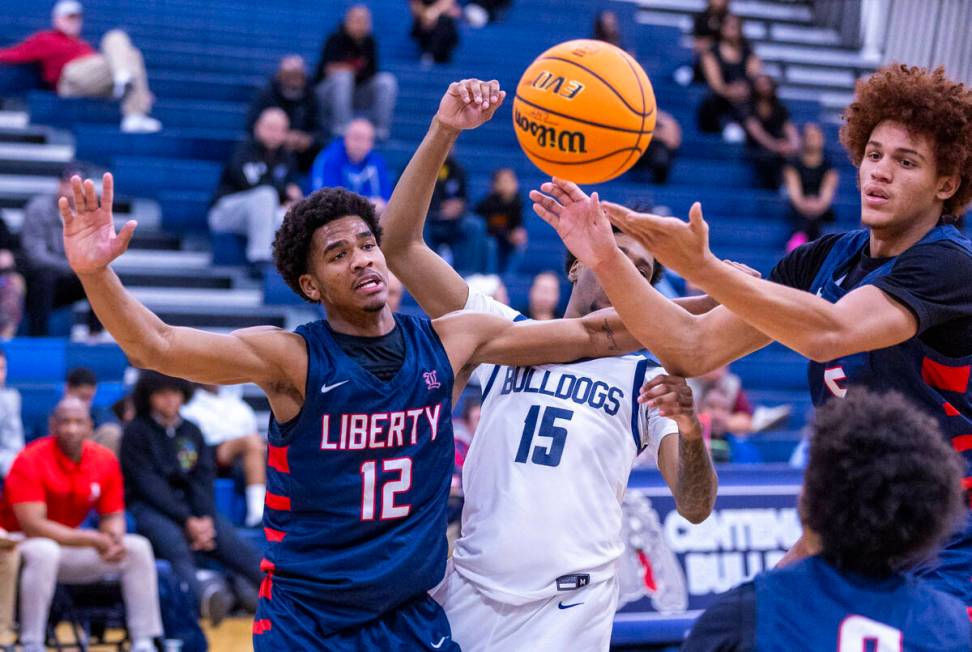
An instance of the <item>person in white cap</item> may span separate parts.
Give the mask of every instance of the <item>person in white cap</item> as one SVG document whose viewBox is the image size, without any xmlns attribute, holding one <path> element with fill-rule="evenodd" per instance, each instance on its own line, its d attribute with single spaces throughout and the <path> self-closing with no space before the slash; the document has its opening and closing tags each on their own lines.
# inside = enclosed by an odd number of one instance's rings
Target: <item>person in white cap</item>
<svg viewBox="0 0 972 652">
<path fill-rule="evenodd" d="M 11 64 L 38 63 L 44 82 L 62 97 L 109 97 L 121 101 L 122 118 L 121 131 L 136 133 L 156 132 L 161 128 L 161 122 L 149 116 L 154 97 L 149 90 L 142 54 L 133 44 L 126 33 L 117 29 L 109 31 L 103 37 L 98 51 L 80 37 L 83 21 L 83 8 L 80 2 L 73 0 L 59 0 L 54 6 L 52 12 L 53 29 L 37 32 L 15 45 L 0 49 L 0 63 Z"/>
</svg>

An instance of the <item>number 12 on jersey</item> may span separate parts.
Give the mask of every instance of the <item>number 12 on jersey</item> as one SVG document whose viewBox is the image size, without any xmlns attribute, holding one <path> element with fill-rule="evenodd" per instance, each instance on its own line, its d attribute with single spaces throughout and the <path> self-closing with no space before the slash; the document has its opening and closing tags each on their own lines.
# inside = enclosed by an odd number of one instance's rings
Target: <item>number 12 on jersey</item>
<svg viewBox="0 0 972 652">
<path fill-rule="evenodd" d="M 379 520 L 385 520 L 402 518 L 410 514 L 410 505 L 395 505 L 395 495 L 411 489 L 412 473 L 412 460 L 406 457 L 381 460 L 381 472 L 386 473 L 397 472 L 397 479 L 385 481 L 381 488 L 381 506 Z M 376 510 L 378 465 L 377 461 L 372 460 L 362 463 L 360 471 L 362 478 L 362 502 L 361 521 L 367 521 L 375 520 Z"/>
<path fill-rule="evenodd" d="M 547 406 L 540 417 L 541 406 L 535 405 L 530 407 L 526 418 L 522 435 L 515 459 L 516 463 L 527 463 L 533 441 L 535 436 L 549 439 L 549 442 L 539 442 L 533 449 L 531 460 L 534 464 L 556 467 L 560 463 L 568 431 L 563 426 L 557 425 L 557 421 L 570 421 L 573 416 L 573 410 Z"/>
</svg>

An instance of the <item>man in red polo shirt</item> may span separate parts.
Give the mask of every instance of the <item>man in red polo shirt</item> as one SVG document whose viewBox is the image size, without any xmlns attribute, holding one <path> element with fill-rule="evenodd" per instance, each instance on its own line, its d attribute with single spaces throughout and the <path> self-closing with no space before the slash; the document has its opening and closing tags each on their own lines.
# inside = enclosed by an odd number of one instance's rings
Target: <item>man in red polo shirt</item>
<svg viewBox="0 0 972 652">
<path fill-rule="evenodd" d="M 87 405 L 75 397 L 65 397 L 55 408 L 50 420 L 51 436 L 36 440 L 17 455 L 3 488 L 3 500 L 0 506 L 0 526 L 10 531 L 23 531 L 28 538 L 19 545 L 23 568 L 20 581 L 20 611 L 21 639 L 25 652 L 42 652 L 49 607 L 57 583 L 84 584 L 100 581 L 109 576 L 120 576 L 133 652 L 155 651 L 153 639 L 162 635 L 154 554 L 145 537 L 125 533 L 123 481 L 119 463 L 109 450 L 89 440 L 92 424 Z M 78 528 L 93 508 L 101 519 L 98 530 Z"/>
<path fill-rule="evenodd" d="M 156 132 L 162 127 L 159 121 L 148 116 L 154 99 L 148 87 L 147 77 L 141 52 L 134 47 L 126 33 L 117 29 L 107 32 L 102 39 L 100 53 L 80 37 L 83 21 L 83 7 L 77 0 L 60 0 L 54 6 L 52 12 L 53 29 L 35 33 L 20 43 L 0 50 L 0 63 L 13 64 L 38 63 L 44 82 L 62 97 L 111 97 L 122 102 L 122 131 L 137 133 Z"/>
</svg>

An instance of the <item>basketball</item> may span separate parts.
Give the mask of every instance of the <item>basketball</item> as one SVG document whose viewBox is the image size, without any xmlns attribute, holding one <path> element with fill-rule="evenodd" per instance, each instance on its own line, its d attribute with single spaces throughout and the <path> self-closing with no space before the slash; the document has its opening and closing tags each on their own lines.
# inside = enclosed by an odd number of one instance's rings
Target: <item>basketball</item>
<svg viewBox="0 0 972 652">
<path fill-rule="evenodd" d="M 655 99 L 650 81 L 641 66 L 624 50 L 603 41 L 581 39 L 564 42 L 544 52 L 526 69 L 517 86 L 513 106 L 514 127 L 519 144 L 529 159 L 545 173 L 581 184 L 604 182 L 619 176 L 636 163 L 650 143 L 656 119 Z"/>
</svg>

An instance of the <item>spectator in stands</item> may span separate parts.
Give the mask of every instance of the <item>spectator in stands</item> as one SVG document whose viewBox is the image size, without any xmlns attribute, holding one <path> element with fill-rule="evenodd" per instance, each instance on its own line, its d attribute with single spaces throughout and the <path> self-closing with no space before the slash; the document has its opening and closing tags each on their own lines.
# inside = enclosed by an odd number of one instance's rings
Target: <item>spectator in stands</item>
<svg viewBox="0 0 972 652">
<path fill-rule="evenodd" d="M 751 81 L 760 73 L 761 63 L 742 34 L 742 23 L 738 17 L 730 14 L 723 21 L 719 40 L 700 56 L 705 81 L 711 91 L 698 108 L 698 125 L 700 131 L 713 133 L 721 131 L 726 120 L 737 123 L 742 121 L 742 115 L 750 96 Z"/>
<path fill-rule="evenodd" d="M 262 520 L 264 503 L 266 495 L 266 443 L 258 431 L 254 410 L 234 392 L 233 388 L 221 388 L 215 385 L 196 384 L 192 399 L 181 410 L 182 416 L 198 425 L 216 463 L 217 473 L 224 474 L 230 472 L 237 463 L 241 464 L 244 478 L 247 512 L 244 523 L 248 527 L 256 527 Z"/>
<path fill-rule="evenodd" d="M 378 70 L 378 57 L 377 48 L 372 32 L 371 11 L 363 4 L 348 8 L 343 21 L 325 42 L 314 78 L 314 82 L 322 111 L 322 124 L 325 132 L 341 136 L 356 112 L 360 112 L 375 125 L 378 141 L 389 139 L 398 90 L 397 80 L 393 74 Z"/>
<path fill-rule="evenodd" d="M 629 50 L 625 46 L 620 30 L 620 26 L 617 14 L 613 10 L 607 9 L 602 9 L 596 14 L 593 27 L 593 38 L 596 40 L 604 41 L 624 50 Z"/>
<path fill-rule="evenodd" d="M 557 319 L 559 315 L 560 292 L 560 280 L 556 274 L 548 271 L 537 274 L 533 280 L 528 295 L 528 317 L 534 320 L 541 321 Z"/>
<path fill-rule="evenodd" d="M 460 263 L 454 259 L 456 247 L 467 241 L 471 236 L 470 221 L 466 219 L 467 197 L 466 174 L 464 169 L 450 153 L 440 169 L 431 200 L 426 230 L 426 240 L 433 250 L 438 251 L 443 247 L 448 247 L 454 266 Z"/>
<path fill-rule="evenodd" d="M 709 0 L 705 10 L 694 17 L 692 36 L 693 40 L 694 68 L 695 81 L 701 82 L 705 80 L 701 65 L 701 58 L 707 52 L 719 41 L 724 20 L 729 14 L 728 5 L 730 0 Z"/>
<path fill-rule="evenodd" d="M 24 430 L 21 415 L 21 395 L 17 389 L 6 387 L 7 369 L 7 362 L 6 353 L 0 348 L 0 478 L 5 478 L 8 474 L 15 458 L 25 445 Z M 2 622 L 2 606 L 0 606 L 0 622 Z"/>
<path fill-rule="evenodd" d="M 94 429 L 90 439 L 95 442 L 111 450 L 113 454 L 117 455 L 122 434 L 122 427 L 115 419 L 110 409 L 95 409 L 93 404 L 97 391 L 97 378 L 93 371 L 87 368 L 81 367 L 69 370 L 65 382 L 65 396 L 73 396 L 88 405 L 93 422 Z"/>
<path fill-rule="evenodd" d="M 486 231 L 495 241 L 497 253 L 497 272 L 502 273 L 515 272 L 519 256 L 527 244 L 527 232 L 523 225 L 522 204 L 517 177 L 513 168 L 499 168 L 492 173 L 491 192 L 476 205 L 475 210 L 485 221 Z"/>
<path fill-rule="evenodd" d="M 24 278 L 18 271 L 16 259 L 20 249 L 17 239 L 10 231 L 5 221 L 0 218 L 0 339 L 7 340 L 15 336 L 23 316 L 24 300 L 26 285 Z"/>
<path fill-rule="evenodd" d="M 273 237 L 289 204 L 300 199 L 302 195 L 294 155 L 285 148 L 290 126 L 288 116 L 281 108 L 272 107 L 263 110 L 253 127 L 253 137 L 239 144 L 231 159 L 224 167 L 208 217 L 210 229 L 215 233 L 228 233 L 241 234 L 247 237 L 246 257 L 250 265 L 251 276 L 259 279 L 270 262 Z"/>
<path fill-rule="evenodd" d="M 793 232 L 787 246 L 787 251 L 820 237 L 823 223 L 833 223 L 836 219 L 833 204 L 838 184 L 838 174 L 825 155 L 825 141 L 823 132 L 816 123 L 807 123 L 803 130 L 802 144 L 799 155 L 789 161 L 783 169 L 784 183 L 789 203 L 789 215 Z"/>
<path fill-rule="evenodd" d="M 180 580 L 187 583 L 200 605 L 203 616 L 215 624 L 222 620 L 232 605 L 232 599 L 219 582 L 202 583 L 197 579 L 194 553 L 217 560 L 232 573 L 246 579 L 254 589 L 262 580 L 259 554 L 250 544 L 240 538 L 232 524 L 216 511 L 213 481 L 214 461 L 201 432 L 195 424 L 180 417 L 180 409 L 192 396 L 192 387 L 188 382 L 150 371 L 142 371 L 133 391 L 136 418 L 126 427 L 121 446 L 121 461 L 130 510 L 135 518 L 138 530 L 150 540 L 159 557 L 169 561 Z"/>
<path fill-rule="evenodd" d="M 701 376 L 687 380 L 700 407 L 706 399 L 713 391 L 717 391 L 725 398 L 726 406 L 722 431 L 742 435 L 768 430 L 779 426 L 790 416 L 792 406 L 784 405 L 771 407 L 761 406 L 754 407 L 744 389 L 741 377 L 731 371 L 727 365 L 715 369 Z"/>
<path fill-rule="evenodd" d="M 381 154 L 374 150 L 375 138 L 375 129 L 368 120 L 361 118 L 354 120 L 348 125 L 343 138 L 335 139 L 315 160 L 311 173 L 311 189 L 316 190 L 327 187 L 343 187 L 369 199 L 375 207 L 376 214 L 380 215 L 391 195 L 393 189 L 385 161 Z"/>
<path fill-rule="evenodd" d="M 451 61 L 452 53 L 459 42 L 459 35 L 457 27 L 457 20 L 461 15 L 461 10 L 456 0 L 408 0 L 413 19 L 411 35 L 416 42 L 421 52 L 421 62 L 423 66 L 429 66 L 433 63 L 447 63 Z"/>
<path fill-rule="evenodd" d="M 797 154 L 800 144 L 800 139 L 796 128 L 790 119 L 789 112 L 777 95 L 775 81 L 767 75 L 761 74 L 754 79 L 752 102 L 747 110 L 744 125 L 747 135 L 747 143 L 760 186 L 774 191 L 779 188 L 782 182 L 782 170 L 786 160 Z"/>
<path fill-rule="evenodd" d="M 965 465 L 948 444 L 936 423 L 899 394 L 876 395 L 852 389 L 845 400 L 831 401 L 818 412 L 798 506 L 809 557 L 763 573 L 716 598 L 695 623 L 681 650 L 685 652 L 764 650 L 884 649 L 969 650 L 969 623 L 966 608 L 959 600 L 932 587 L 928 580 L 908 575 L 908 570 L 929 557 L 966 517 L 961 480 Z"/>
<path fill-rule="evenodd" d="M 123 482 L 117 459 L 110 451 L 88 440 L 92 425 L 87 406 L 77 398 L 65 397 L 56 406 L 50 420 L 51 435 L 31 443 L 16 458 L 4 484 L 0 523 L 7 531 L 23 531 L 28 538 L 19 545 L 23 568 L 20 581 L 20 637 L 26 652 L 43 652 L 49 608 L 58 582 L 85 584 L 120 576 L 133 652 L 155 651 L 153 640 L 163 634 L 156 580 L 155 559 L 150 545 L 143 537 L 126 533 L 125 508 Z M 100 516 L 98 530 L 79 528 L 93 507 Z"/>
<path fill-rule="evenodd" d="M 501 278 L 495 274 L 477 274 L 468 275 L 465 279 L 471 293 L 482 294 L 495 300 L 505 305 L 510 305 L 509 293 Z"/>
<path fill-rule="evenodd" d="M 157 132 L 161 127 L 159 121 L 149 116 L 154 99 L 149 89 L 142 54 L 133 44 L 126 33 L 117 29 L 109 31 L 102 39 L 99 52 L 80 37 L 83 23 L 83 9 L 81 3 L 74 0 L 61 0 L 54 5 L 52 13 L 53 29 L 35 33 L 20 43 L 0 50 L 0 63 L 10 64 L 39 63 L 44 82 L 61 97 L 94 97 L 120 100 L 122 113 L 121 131 L 135 133 Z"/>
<path fill-rule="evenodd" d="M 59 197 L 65 196 L 73 207 L 73 193 L 70 183 L 71 177 L 75 175 L 85 178 L 88 171 L 81 165 L 72 162 L 63 169 L 57 193 L 40 195 L 30 200 L 26 206 L 21 241 L 27 276 L 27 297 L 28 331 L 31 336 L 47 336 L 49 331 L 48 320 L 53 310 L 86 298 L 80 281 L 69 266 L 64 251 L 62 225 L 57 203 Z M 89 334 L 101 333 L 102 328 L 93 311 L 88 310 L 87 322 Z"/>
<path fill-rule="evenodd" d="M 654 183 L 661 184 L 666 184 L 676 154 L 682 143 L 682 132 L 681 127 L 677 121 L 671 114 L 659 110 L 657 116 L 652 139 L 646 151 L 634 166 L 636 170 L 650 172 Z"/>
<path fill-rule="evenodd" d="M 252 131 L 256 122 L 265 109 L 275 107 L 282 109 L 289 117 L 289 129 L 283 146 L 295 155 L 300 169 L 304 171 L 309 169 L 314 159 L 323 146 L 324 138 L 320 126 L 319 109 L 317 97 L 308 83 L 304 59 L 298 55 L 290 55 L 283 58 L 272 80 L 251 105 L 247 119 L 247 129 Z"/>
</svg>

